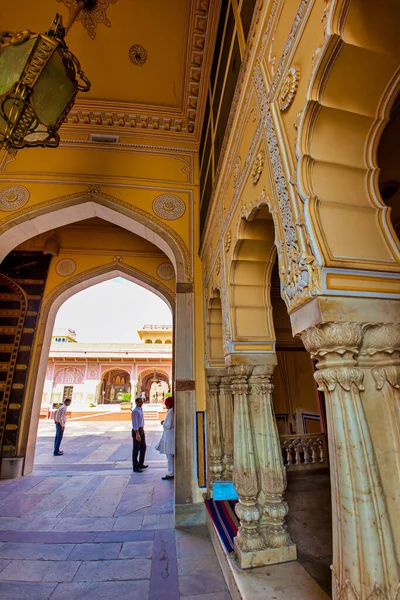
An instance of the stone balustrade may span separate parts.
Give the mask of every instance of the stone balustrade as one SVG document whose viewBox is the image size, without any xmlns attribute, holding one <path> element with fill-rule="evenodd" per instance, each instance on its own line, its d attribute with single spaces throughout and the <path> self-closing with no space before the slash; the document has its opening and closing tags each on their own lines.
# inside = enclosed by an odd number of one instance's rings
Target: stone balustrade
<svg viewBox="0 0 400 600">
<path fill-rule="evenodd" d="M 314 433 L 310 434 L 300 434 L 280 435 L 281 446 L 284 464 L 287 470 L 297 470 L 321 468 L 328 467 L 328 460 L 325 435 L 322 433 Z"/>
</svg>

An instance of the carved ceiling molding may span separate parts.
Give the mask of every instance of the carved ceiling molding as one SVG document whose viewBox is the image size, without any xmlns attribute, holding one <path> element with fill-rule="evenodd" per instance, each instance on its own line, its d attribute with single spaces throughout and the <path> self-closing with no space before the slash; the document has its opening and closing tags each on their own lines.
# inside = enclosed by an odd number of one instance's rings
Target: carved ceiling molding
<svg viewBox="0 0 400 600">
<path fill-rule="evenodd" d="M 107 132 L 114 128 L 120 133 L 123 128 L 131 132 L 139 131 L 141 135 L 143 131 L 189 134 L 188 121 L 185 116 L 172 116 L 161 112 L 149 114 L 149 110 L 143 112 L 139 110 L 135 110 L 132 104 L 132 110 L 121 111 L 123 110 L 109 111 L 100 110 L 103 102 L 99 101 L 97 107 L 90 107 L 89 102 L 82 101 L 75 104 L 76 108 L 70 111 L 66 123 L 63 127 L 64 130 L 71 130 L 71 126 L 78 127 L 90 126 L 90 133 L 100 133 L 102 128 L 107 128 Z M 104 103 L 110 106 L 117 104 L 110 101 Z M 99 126 L 98 130 L 93 128 L 93 126 Z M 77 108 L 80 104 L 82 107 Z"/>
<path fill-rule="evenodd" d="M 77 18 L 82 24 L 87 31 L 90 37 L 94 40 L 96 36 L 96 28 L 98 24 L 103 24 L 111 28 L 111 22 L 107 15 L 107 10 L 110 4 L 115 4 L 118 0 L 97 0 L 95 7 L 89 10 L 82 9 Z M 57 2 L 61 2 L 69 9 L 70 13 L 76 8 L 77 0 L 57 0 Z"/>
<path fill-rule="evenodd" d="M 189 35 L 187 49 L 186 69 L 184 83 L 183 105 L 180 110 L 171 110 L 167 108 L 138 105 L 132 103 L 123 105 L 111 100 L 95 101 L 88 99 L 81 99 L 76 102 L 74 108 L 69 114 L 63 127 L 64 131 L 87 126 L 91 128 L 91 133 L 96 133 L 98 127 L 99 132 L 105 128 L 119 131 L 123 128 L 131 132 L 137 131 L 142 135 L 145 130 L 153 133 L 186 135 L 191 139 L 198 133 L 197 120 L 202 111 L 204 100 L 201 90 L 201 85 L 204 80 L 205 56 L 207 41 L 211 38 L 210 21 L 214 24 L 215 19 L 209 19 L 212 11 L 210 0 L 196 0 L 189 18 Z M 76 0 L 57 0 L 69 6 Z M 105 2 L 115 2 L 117 0 L 101 0 Z M 108 106 L 108 110 L 103 110 L 104 105 Z"/>
</svg>

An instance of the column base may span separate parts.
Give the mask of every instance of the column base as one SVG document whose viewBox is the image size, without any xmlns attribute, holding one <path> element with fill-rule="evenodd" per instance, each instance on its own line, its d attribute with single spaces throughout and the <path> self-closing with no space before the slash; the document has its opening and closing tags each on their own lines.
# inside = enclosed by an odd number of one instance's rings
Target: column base
<svg viewBox="0 0 400 600">
<path fill-rule="evenodd" d="M 287 562 L 294 561 L 297 559 L 297 552 L 295 544 L 290 544 L 290 545 L 277 548 L 267 548 L 259 551 L 243 552 L 236 544 L 236 539 L 234 543 L 236 555 L 241 568 L 246 569 Z"/>
<path fill-rule="evenodd" d="M 21 477 L 22 475 L 24 461 L 24 457 L 17 457 L 15 458 L 2 458 L 1 464 L 0 479 L 16 479 Z"/>
</svg>

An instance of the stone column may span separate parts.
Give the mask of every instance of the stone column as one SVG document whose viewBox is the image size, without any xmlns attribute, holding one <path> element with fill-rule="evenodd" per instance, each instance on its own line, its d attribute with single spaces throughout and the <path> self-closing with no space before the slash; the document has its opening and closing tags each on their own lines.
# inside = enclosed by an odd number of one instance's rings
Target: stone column
<svg viewBox="0 0 400 600">
<path fill-rule="evenodd" d="M 364 389 L 364 372 L 357 364 L 365 325 L 355 322 L 325 322 L 301 331 L 303 343 L 313 358 L 318 359 L 317 370 L 314 375 L 320 390 L 324 391 L 326 398 L 332 491 L 333 541 L 333 599 L 338 600 L 396 600 L 400 593 L 398 567 L 393 533 L 388 513 L 384 490 L 380 476 L 375 452 L 361 396 Z"/>
<path fill-rule="evenodd" d="M 380 476 L 384 490 L 398 556 L 400 552 L 400 529 L 399 525 L 400 501 L 400 323 L 389 323 L 385 324 L 365 325 L 363 338 L 360 353 L 358 357 L 358 364 L 364 375 L 364 384 L 365 390 L 362 394 L 363 407 L 366 414 L 378 466 Z"/>
<path fill-rule="evenodd" d="M 224 397 L 225 417 L 224 428 L 224 452 L 223 461 L 224 465 L 223 480 L 232 481 L 233 474 L 234 446 L 234 408 L 231 384 L 231 376 L 223 376 L 221 379 L 220 389 Z"/>
<path fill-rule="evenodd" d="M 273 387 L 271 380 L 275 364 L 267 364 L 260 366 L 255 366 L 249 380 L 250 388 L 249 402 L 252 428 L 254 437 L 257 469 L 259 476 L 261 489 L 258 499 L 261 517 L 259 523 L 258 528 L 264 539 L 267 547 L 258 558 L 261 564 L 269 564 L 296 560 L 296 547 L 291 540 L 285 522 L 285 518 L 288 512 L 288 506 L 283 497 L 287 485 L 286 472 L 283 462 L 280 440 L 273 408 L 272 395 Z"/>
<path fill-rule="evenodd" d="M 211 472 L 213 481 L 221 480 L 224 468 L 223 461 L 223 444 L 222 427 L 220 407 L 220 401 L 219 397 L 221 377 L 207 375 L 209 409 L 209 418 L 208 422 L 209 432 L 209 448 L 210 464 L 209 469 Z"/>
<path fill-rule="evenodd" d="M 257 500 L 260 490 L 256 464 L 253 434 L 251 425 L 248 401 L 249 386 L 248 379 L 253 369 L 253 365 L 236 365 L 228 368 L 228 372 L 232 379 L 232 390 L 234 398 L 234 457 L 233 480 L 239 499 L 234 510 L 240 520 L 240 527 L 234 541 L 235 551 L 242 568 L 248 568 L 257 565 L 256 559 L 257 553 L 266 547 L 265 541 L 259 531 L 258 526 L 260 515 Z"/>
<path fill-rule="evenodd" d="M 176 306 L 174 324 L 174 348 L 175 356 L 173 361 L 175 374 L 174 382 L 175 420 L 175 526 L 197 525 L 204 515 L 204 504 L 194 504 L 193 499 L 193 483 L 196 479 L 194 458 L 195 452 L 195 433 L 194 429 L 195 401 L 195 389 L 193 351 L 193 341 L 194 297 L 192 284 L 177 283 Z"/>
</svg>

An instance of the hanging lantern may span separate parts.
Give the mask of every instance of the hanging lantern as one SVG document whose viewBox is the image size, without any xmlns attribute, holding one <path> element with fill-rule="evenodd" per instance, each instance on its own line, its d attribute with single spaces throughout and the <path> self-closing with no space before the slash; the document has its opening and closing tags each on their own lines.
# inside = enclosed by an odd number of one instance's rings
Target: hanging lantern
<svg viewBox="0 0 400 600">
<path fill-rule="evenodd" d="M 70 51 L 64 40 L 66 34 L 82 8 L 88 8 L 93 4 L 93 0 L 79 0 L 76 5 L 76 10 L 72 13 L 67 29 L 63 25 L 61 15 L 57 14 L 50 29 L 44 34 L 37 34 L 26 30 L 16 33 L 6 31 L 0 32 L 0 146 L 8 150 L 39 146 L 48 147 L 58 147 L 60 139 L 58 131 L 73 106 L 78 91 L 89 92 L 91 84 L 82 71 L 78 60 Z"/>
</svg>

